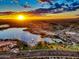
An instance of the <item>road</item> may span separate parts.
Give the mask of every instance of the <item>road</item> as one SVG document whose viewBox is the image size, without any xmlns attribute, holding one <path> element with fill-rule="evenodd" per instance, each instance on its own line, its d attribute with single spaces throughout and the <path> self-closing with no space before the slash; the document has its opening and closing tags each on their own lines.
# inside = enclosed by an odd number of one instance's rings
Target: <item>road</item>
<svg viewBox="0 0 79 59">
<path fill-rule="evenodd" d="M 5 59 L 5 58 L 10 59 L 11 58 L 18 59 L 22 58 L 20 59 L 25 58 L 46 58 L 50 59 L 48 58 L 53 59 L 58 58 L 62 59 L 65 58 L 63 59 L 68 58 L 79 59 L 79 52 L 75 51 L 77 52 L 73 51 L 63 51 L 49 50 L 31 50 L 27 51 L 22 51 L 19 53 L 12 53 L 8 52 L 4 53 L 1 54 L 0 52 L 0 58 L 4 58 Z"/>
</svg>

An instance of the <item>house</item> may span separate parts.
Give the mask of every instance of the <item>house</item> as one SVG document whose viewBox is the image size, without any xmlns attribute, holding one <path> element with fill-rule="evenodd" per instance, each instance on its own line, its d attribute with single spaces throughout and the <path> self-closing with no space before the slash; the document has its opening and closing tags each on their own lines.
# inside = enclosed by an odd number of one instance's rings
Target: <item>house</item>
<svg viewBox="0 0 79 59">
<path fill-rule="evenodd" d="M 18 51 L 19 49 L 19 43 L 18 45 L 19 41 L 17 40 L 11 40 L 7 39 L 9 40 L 0 40 L 0 50 L 1 52 L 6 51 L 13 52 L 11 51 L 15 52 L 13 51 L 17 49 Z"/>
</svg>

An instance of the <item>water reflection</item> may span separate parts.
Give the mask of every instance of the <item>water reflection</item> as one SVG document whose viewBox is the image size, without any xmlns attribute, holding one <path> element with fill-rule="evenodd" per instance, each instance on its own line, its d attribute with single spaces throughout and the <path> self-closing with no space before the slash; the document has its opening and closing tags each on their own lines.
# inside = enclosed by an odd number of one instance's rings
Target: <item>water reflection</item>
<svg viewBox="0 0 79 59">
<path fill-rule="evenodd" d="M 52 42 L 51 38 L 41 38 L 41 35 L 39 35 L 33 34 L 27 31 L 22 31 L 27 28 L 11 28 L 1 31 L 0 32 L 0 39 L 4 39 L 2 40 L 9 39 L 18 39 L 22 41 L 26 42 L 31 45 L 35 45 L 36 44 L 40 41 L 45 41 L 51 43 Z"/>
</svg>

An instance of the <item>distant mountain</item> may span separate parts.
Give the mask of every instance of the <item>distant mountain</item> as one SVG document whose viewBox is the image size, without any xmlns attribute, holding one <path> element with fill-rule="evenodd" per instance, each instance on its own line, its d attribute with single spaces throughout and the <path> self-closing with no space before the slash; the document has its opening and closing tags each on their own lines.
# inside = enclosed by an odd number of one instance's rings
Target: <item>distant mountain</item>
<svg viewBox="0 0 79 59">
<path fill-rule="evenodd" d="M 0 15 L 8 15 L 13 13 L 15 12 L 8 11 L 6 12 L 0 12 Z"/>
</svg>

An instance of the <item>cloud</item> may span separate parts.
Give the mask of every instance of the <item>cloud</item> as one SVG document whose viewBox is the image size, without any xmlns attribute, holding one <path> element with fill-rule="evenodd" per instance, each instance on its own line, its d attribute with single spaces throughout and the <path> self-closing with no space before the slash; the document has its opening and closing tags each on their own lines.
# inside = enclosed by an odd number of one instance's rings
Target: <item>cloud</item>
<svg viewBox="0 0 79 59">
<path fill-rule="evenodd" d="M 37 12 L 39 12 L 40 9 L 40 12 L 44 12 L 53 13 L 59 13 L 67 11 L 77 11 L 75 10 L 79 9 L 79 0 L 68 0 L 70 1 L 66 0 L 56 0 L 52 2 L 52 5 L 47 4 L 46 1 L 41 3 L 42 4 L 41 11 L 40 8 L 39 8 Z M 44 9 L 45 9 L 45 10 L 44 11 Z"/>
</svg>

